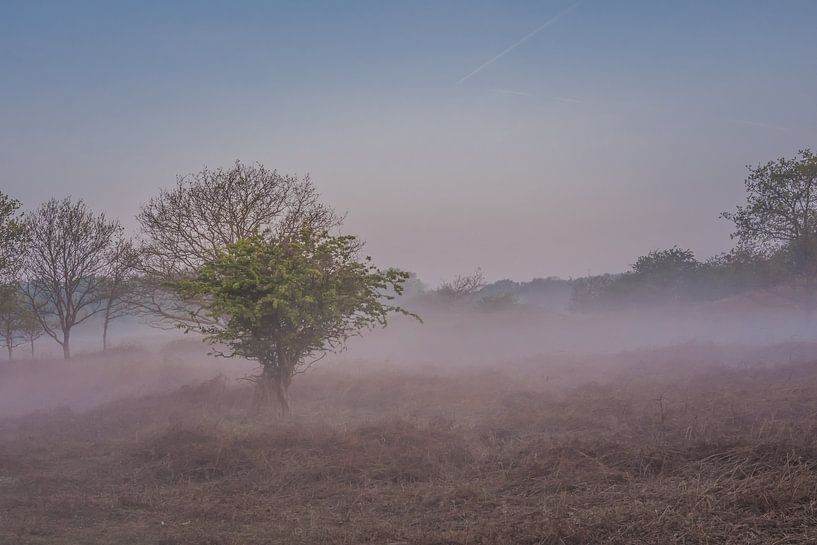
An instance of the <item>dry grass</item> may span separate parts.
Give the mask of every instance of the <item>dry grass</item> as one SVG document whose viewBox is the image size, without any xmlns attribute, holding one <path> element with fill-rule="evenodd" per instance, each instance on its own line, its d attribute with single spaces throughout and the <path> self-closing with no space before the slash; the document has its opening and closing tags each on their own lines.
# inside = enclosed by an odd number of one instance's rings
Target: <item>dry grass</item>
<svg viewBox="0 0 817 545">
<path fill-rule="evenodd" d="M 172 545 L 317 544 L 669 544 L 807 544 L 817 540 L 817 364 L 794 363 L 772 368 L 732 368 L 638 362 L 616 365 L 594 381 L 574 380 L 579 373 L 563 366 L 530 364 L 500 371 L 319 371 L 301 378 L 294 393 L 296 416 L 287 421 L 249 418 L 249 391 L 221 378 L 166 394 L 125 399 L 79 415 L 66 410 L 0 421 L 0 544 L 102 544 L 119 543 Z"/>
</svg>

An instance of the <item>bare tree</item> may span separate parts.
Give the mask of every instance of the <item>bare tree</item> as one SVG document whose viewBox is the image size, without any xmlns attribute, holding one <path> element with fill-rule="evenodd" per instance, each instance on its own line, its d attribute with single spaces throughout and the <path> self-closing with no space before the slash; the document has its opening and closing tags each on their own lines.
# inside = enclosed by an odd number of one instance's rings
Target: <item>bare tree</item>
<svg viewBox="0 0 817 545">
<path fill-rule="evenodd" d="M 108 347 L 108 335 L 111 322 L 132 313 L 135 308 L 131 295 L 132 287 L 131 282 L 139 264 L 139 252 L 131 241 L 122 237 L 118 236 L 114 241 L 110 250 L 108 268 L 101 289 L 104 308 L 103 313 L 103 332 L 102 339 L 104 352 Z"/>
<path fill-rule="evenodd" d="M 25 219 L 29 240 L 26 258 L 23 291 L 45 333 L 61 346 L 66 359 L 70 358 L 70 338 L 72 329 L 103 310 L 103 290 L 111 262 L 112 246 L 123 230 L 118 222 L 107 219 L 104 214 L 93 214 L 82 200 L 73 202 L 70 197 L 63 200 L 51 199 Z"/>
<path fill-rule="evenodd" d="M 321 203 L 317 192 L 309 177 L 282 175 L 259 164 L 246 165 L 238 161 L 231 168 L 211 170 L 206 168 L 197 173 L 177 178 L 175 187 L 163 191 L 142 206 L 137 218 L 142 228 L 140 274 L 135 284 L 138 289 L 134 300 L 142 309 L 160 319 L 153 325 L 207 322 L 203 301 L 177 298 L 167 287 L 171 283 L 193 276 L 201 265 L 215 258 L 218 251 L 238 241 L 266 232 L 273 238 L 283 239 L 298 233 L 305 226 L 317 231 L 328 230 L 340 224 L 341 218 L 330 208 Z"/>
<path fill-rule="evenodd" d="M 454 302 L 465 301 L 471 299 L 486 285 L 484 275 L 481 269 L 477 268 L 475 272 L 469 275 L 458 275 L 452 280 L 443 281 L 437 291 L 437 293 L 446 299 Z"/>
</svg>

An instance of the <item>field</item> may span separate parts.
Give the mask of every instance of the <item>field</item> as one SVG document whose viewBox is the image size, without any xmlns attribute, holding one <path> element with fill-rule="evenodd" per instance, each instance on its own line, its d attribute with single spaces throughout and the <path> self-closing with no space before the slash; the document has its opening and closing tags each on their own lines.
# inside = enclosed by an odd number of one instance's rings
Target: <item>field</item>
<svg viewBox="0 0 817 545">
<path fill-rule="evenodd" d="M 295 380 L 293 416 L 283 421 L 270 414 L 252 415 L 250 386 L 222 377 L 147 395 L 133 395 L 87 410 L 58 409 L 0 419 L 0 544 L 158 544 L 162 545 L 333 544 L 515 545 L 526 544 L 804 544 L 817 542 L 817 363 L 780 348 L 762 356 L 728 358 L 713 347 L 677 347 L 585 361 L 542 357 L 494 367 L 329 365 Z"/>
</svg>

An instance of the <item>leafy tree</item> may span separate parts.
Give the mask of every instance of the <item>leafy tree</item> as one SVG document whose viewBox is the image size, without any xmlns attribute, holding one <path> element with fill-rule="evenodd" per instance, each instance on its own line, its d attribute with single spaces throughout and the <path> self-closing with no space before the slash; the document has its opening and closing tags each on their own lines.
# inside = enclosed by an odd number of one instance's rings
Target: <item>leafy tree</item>
<svg viewBox="0 0 817 545">
<path fill-rule="evenodd" d="M 604 275 L 578 279 L 573 283 L 572 308 L 579 310 L 602 307 L 607 308 L 617 308 L 642 304 L 657 304 L 694 298 L 702 266 L 696 259 L 692 251 L 674 246 L 668 249 L 654 250 L 636 260 L 630 271 L 615 275 Z"/>
<path fill-rule="evenodd" d="M 19 201 L 15 200 L 0 192 L 0 281 L 10 281 L 15 277 L 21 263 L 20 256 L 23 248 L 25 237 L 25 229 L 24 224 L 18 212 L 21 205 Z"/>
<path fill-rule="evenodd" d="M 347 340 L 367 329 L 386 325 L 389 313 L 408 313 L 388 302 L 401 293 L 408 274 L 394 269 L 380 270 L 367 258 L 360 260 L 356 254 L 360 244 L 354 236 L 333 236 L 304 229 L 295 235 L 281 239 L 270 235 L 249 237 L 228 245 L 200 268 L 195 278 L 176 282 L 173 286 L 182 298 L 202 298 L 207 301 L 206 314 L 212 323 L 191 325 L 187 322 L 186 328 L 204 333 L 218 355 L 229 357 L 238 356 L 257 361 L 262 369 L 256 378 L 258 401 L 263 402 L 275 394 L 284 415 L 289 413 L 288 388 L 293 378 L 330 352 L 343 349 Z"/>
<path fill-rule="evenodd" d="M 609 301 L 611 292 L 613 288 L 621 279 L 625 275 L 621 274 L 608 274 L 590 276 L 579 278 L 574 281 L 571 296 L 569 307 L 574 310 L 585 311 L 598 307 L 605 306 Z"/>
<path fill-rule="evenodd" d="M 282 238 L 296 234 L 305 226 L 319 231 L 337 226 L 341 220 L 333 210 L 320 202 L 319 195 L 309 177 L 283 175 L 260 164 L 245 164 L 237 161 L 231 168 L 211 170 L 206 168 L 199 172 L 178 178 L 174 187 L 163 191 L 142 206 L 137 218 L 141 226 L 142 240 L 139 281 L 133 284 L 138 290 L 136 301 L 144 311 L 157 319 L 153 325 L 174 325 L 180 321 L 194 324 L 204 321 L 206 315 L 204 302 L 189 298 L 181 300 L 165 288 L 170 284 L 194 276 L 199 267 L 215 258 L 226 246 L 266 231 L 272 238 Z"/>
<path fill-rule="evenodd" d="M 745 182 L 746 192 L 746 205 L 736 207 L 736 212 L 724 212 L 721 216 L 734 222 L 735 228 L 733 235 L 743 245 L 777 250 L 782 249 L 790 254 L 796 269 L 800 271 L 817 261 L 817 157 L 810 150 L 805 149 L 792 159 L 780 158 L 751 169 Z"/>
<path fill-rule="evenodd" d="M 674 246 L 668 249 L 653 250 L 646 255 L 638 258 L 632 267 L 632 276 L 623 276 L 622 281 L 641 302 L 655 302 L 678 301 L 683 299 L 690 300 L 696 297 L 696 283 L 699 279 L 698 273 L 701 269 L 701 263 L 697 261 L 692 251 Z"/>
<path fill-rule="evenodd" d="M 632 267 L 633 272 L 639 275 L 670 275 L 687 273 L 696 270 L 700 264 L 695 258 L 693 251 L 675 246 L 669 249 L 653 250 L 646 255 L 638 258 Z"/>
<path fill-rule="evenodd" d="M 44 332 L 61 346 L 66 359 L 70 358 L 70 338 L 73 328 L 102 311 L 103 287 L 111 266 L 113 245 L 123 230 L 118 222 L 107 219 L 105 215 L 92 213 L 82 200 L 74 201 L 67 198 L 62 200 L 51 199 L 26 218 L 28 241 L 25 263 L 26 278 L 22 284 L 24 293 Z"/>
<path fill-rule="evenodd" d="M 6 348 L 9 361 L 13 358 L 13 350 L 25 340 L 20 336 L 21 315 L 22 305 L 16 284 L 8 283 L 0 286 L 0 345 Z"/>
<path fill-rule="evenodd" d="M 780 283 L 787 275 L 786 268 L 779 256 L 762 250 L 741 245 L 727 252 L 709 258 L 700 268 L 701 282 L 708 298 L 713 299 L 770 288 Z"/>
</svg>

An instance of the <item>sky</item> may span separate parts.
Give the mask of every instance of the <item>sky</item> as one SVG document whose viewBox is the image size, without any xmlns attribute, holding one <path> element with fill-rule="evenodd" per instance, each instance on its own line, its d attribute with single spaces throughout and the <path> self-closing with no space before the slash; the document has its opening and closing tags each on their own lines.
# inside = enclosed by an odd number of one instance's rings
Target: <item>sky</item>
<svg viewBox="0 0 817 545">
<path fill-rule="evenodd" d="M 121 220 L 133 233 L 138 206 L 180 175 L 241 160 L 300 175 L 309 173 L 327 203 L 347 214 L 344 230 L 362 237 L 378 263 L 414 271 L 429 284 L 481 267 L 489 279 L 587 275 L 625 270 L 640 255 L 657 248 L 681 245 L 703 259 L 730 248 L 730 225 L 717 216 L 741 202 L 747 167 L 817 145 L 817 0 L 752 1 L 556 0 L 487 2 L 478 0 L 390 2 L 230 1 L 53 2 L 0 0 L 0 188 L 33 208 L 49 197 L 71 195 Z"/>
</svg>

